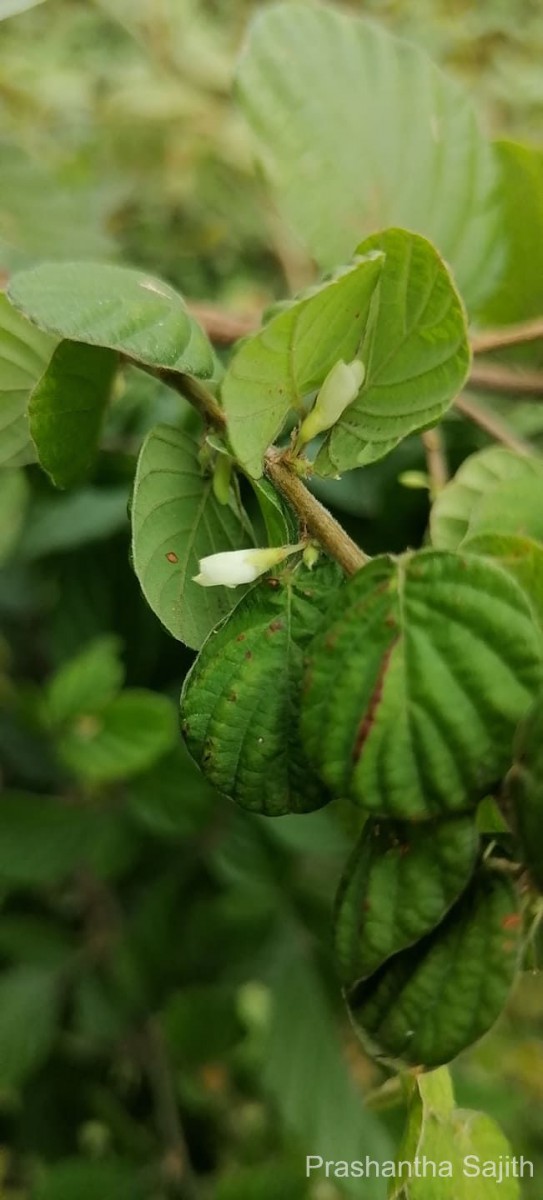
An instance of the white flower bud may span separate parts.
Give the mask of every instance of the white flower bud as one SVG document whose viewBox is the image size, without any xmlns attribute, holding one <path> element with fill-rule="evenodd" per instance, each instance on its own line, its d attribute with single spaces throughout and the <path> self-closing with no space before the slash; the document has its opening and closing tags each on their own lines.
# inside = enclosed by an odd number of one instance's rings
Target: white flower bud
<svg viewBox="0 0 543 1200">
<path fill-rule="evenodd" d="M 304 419 L 297 438 L 297 447 L 305 445 L 320 433 L 324 432 L 337 422 L 346 408 L 357 397 L 365 377 L 365 366 L 360 360 L 355 359 L 347 365 L 343 360 L 339 360 L 330 370 L 321 387 L 312 410 Z"/>
<path fill-rule="evenodd" d="M 199 562 L 199 574 L 193 577 L 194 581 L 205 587 L 222 585 L 231 588 L 251 582 L 302 547 L 298 545 L 289 546 L 239 550 L 228 552 L 222 552 L 202 558 Z"/>
</svg>

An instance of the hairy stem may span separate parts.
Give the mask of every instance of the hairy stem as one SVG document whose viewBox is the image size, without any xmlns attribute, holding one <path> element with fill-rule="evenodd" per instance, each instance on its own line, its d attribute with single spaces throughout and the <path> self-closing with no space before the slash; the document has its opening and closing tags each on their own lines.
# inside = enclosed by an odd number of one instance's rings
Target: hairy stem
<svg viewBox="0 0 543 1200">
<path fill-rule="evenodd" d="M 302 481 L 290 468 L 287 462 L 275 448 L 270 448 L 265 455 L 265 467 L 266 475 L 295 511 L 300 521 L 325 550 L 338 562 L 347 574 L 352 575 L 366 565 L 369 559 L 322 504 L 310 493 Z"/>
<path fill-rule="evenodd" d="M 443 436 L 441 430 L 436 427 L 422 432 L 421 439 L 425 453 L 427 468 L 430 481 L 430 488 L 432 500 L 439 493 L 446 484 L 449 476 Z"/>
</svg>

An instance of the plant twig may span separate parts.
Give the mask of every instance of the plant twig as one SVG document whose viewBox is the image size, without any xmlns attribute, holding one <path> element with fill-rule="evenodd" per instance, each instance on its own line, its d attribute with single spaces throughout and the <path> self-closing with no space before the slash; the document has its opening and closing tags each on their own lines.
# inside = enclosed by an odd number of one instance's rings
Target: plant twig
<svg viewBox="0 0 543 1200">
<path fill-rule="evenodd" d="M 449 476 L 443 436 L 439 427 L 424 431 L 421 435 L 421 440 L 424 448 L 432 498 L 436 496 L 446 484 Z"/>
<path fill-rule="evenodd" d="M 294 509 L 301 522 L 326 551 L 339 563 L 347 574 L 352 575 L 362 568 L 369 560 L 368 556 L 361 550 L 324 506 L 311 494 L 302 481 L 290 468 L 281 453 L 272 447 L 267 452 L 265 458 L 265 470 L 268 477 Z"/>
<path fill-rule="evenodd" d="M 519 436 L 495 414 L 464 393 L 456 398 L 455 407 L 459 412 L 481 428 L 491 437 L 515 452 L 526 455 L 532 454 L 533 450 L 529 443 Z"/>
<path fill-rule="evenodd" d="M 216 345 L 227 346 L 244 337 L 254 332 L 259 327 L 259 317 L 255 316 L 229 313 L 212 304 L 202 303 L 190 303 L 188 307 L 190 314 L 201 324 L 211 341 Z"/>
<path fill-rule="evenodd" d="M 155 1018 L 149 1016 L 143 1028 L 141 1044 L 143 1065 L 147 1074 L 154 1102 L 155 1117 L 157 1128 L 164 1150 L 163 1169 L 166 1183 L 175 1188 L 176 1193 L 188 1200 L 195 1200 L 197 1193 L 186 1141 L 181 1123 L 172 1075 L 161 1029 Z"/>
<path fill-rule="evenodd" d="M 198 411 L 207 425 L 223 433 L 226 428 L 226 420 L 225 415 L 219 404 L 207 387 L 195 378 L 166 368 L 152 367 L 142 363 L 136 363 L 138 367 L 187 399 Z"/>
<path fill-rule="evenodd" d="M 513 325 L 484 330 L 471 336 L 471 345 L 474 354 L 484 353 L 510 346 L 519 345 L 543 338 L 543 318 L 538 318 Z"/>
<path fill-rule="evenodd" d="M 496 392 L 505 392 L 530 397 L 543 398 L 543 372 L 537 371 L 512 368 L 499 364 L 489 363 L 477 364 L 472 366 L 469 378 L 469 386 L 481 390 Z"/>
</svg>

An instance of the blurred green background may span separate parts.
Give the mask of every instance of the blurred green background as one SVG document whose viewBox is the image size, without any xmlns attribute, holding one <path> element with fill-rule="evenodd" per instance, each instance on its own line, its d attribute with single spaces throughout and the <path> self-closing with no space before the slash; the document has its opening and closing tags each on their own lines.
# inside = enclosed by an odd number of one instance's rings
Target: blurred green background
<svg viewBox="0 0 543 1200">
<path fill-rule="evenodd" d="M 176 739 L 179 686 L 194 656 L 166 635 L 144 603 L 130 565 L 127 510 L 135 459 L 144 432 L 158 420 L 193 423 L 193 414 L 157 383 L 128 371 L 112 404 L 98 464 L 85 488 L 57 494 L 36 467 L 0 474 L 0 1199 L 6 1200 L 161 1200 L 175 1195 L 223 1200 L 331 1200 L 350 1195 L 379 1200 L 386 1181 L 306 1182 L 305 1153 L 340 1159 L 391 1157 L 398 1142 L 404 1116 L 399 1096 L 374 1095 L 387 1076 L 367 1059 L 346 1025 L 329 948 L 330 909 L 339 874 L 356 832 L 356 815 L 338 803 L 315 815 L 267 820 L 245 815 L 211 792 Z M 0 270 L 4 273 L 44 258 L 98 258 L 141 265 L 177 285 L 188 297 L 250 315 L 308 280 L 308 266 L 253 168 L 246 130 L 231 98 L 233 68 L 248 20 L 258 4 L 241 0 L 46 0 L 14 16 L 23 0 L 0 1 L 0 128 Z M 543 111 L 543 10 L 538 0 L 493 0 L 480 4 L 450 0 L 369 0 L 349 6 L 411 38 L 468 83 L 488 132 L 533 142 L 540 134 Z M 535 1160 L 537 1176 L 524 1195 L 539 1200 L 538 1171 L 543 1173 L 543 993 L 535 962 L 496 1030 L 453 1068 L 459 1103 L 488 1111 L 502 1123 L 517 1153 Z M 382 463 L 353 474 L 326 494 L 343 522 L 370 552 L 421 544 L 427 518 L 427 492 L 403 486 L 404 472 L 425 470 L 421 444 L 413 437 Z M 149 689 L 170 701 L 172 734 L 145 753 L 136 727 L 123 729 L 123 759 L 114 740 L 109 748 L 114 767 L 100 773 L 86 751 L 85 686 L 118 692 L 124 674 L 126 690 Z M 444 427 L 450 468 L 484 443 L 483 435 L 451 415 Z"/>
</svg>

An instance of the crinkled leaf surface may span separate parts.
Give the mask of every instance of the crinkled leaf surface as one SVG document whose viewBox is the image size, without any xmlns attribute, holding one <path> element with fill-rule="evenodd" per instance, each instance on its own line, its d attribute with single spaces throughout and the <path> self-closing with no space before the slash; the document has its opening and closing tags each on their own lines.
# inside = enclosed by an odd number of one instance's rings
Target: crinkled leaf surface
<svg viewBox="0 0 543 1200">
<path fill-rule="evenodd" d="M 54 352 L 46 371 L 37 384 L 30 398 L 29 409 L 30 432 L 41 465 L 57 487 L 70 487 L 80 482 L 86 477 L 95 457 L 103 418 L 109 398 L 118 361 L 118 355 L 111 350 L 82 343 L 63 341 Z"/>
<path fill-rule="evenodd" d="M 269 6 L 254 23 L 239 69 L 239 91 L 243 106 L 256 136 L 259 154 L 287 217 L 318 262 L 326 268 L 346 259 L 361 236 L 392 224 L 418 231 L 431 239 L 453 268 L 461 290 L 471 308 L 477 308 L 492 289 L 502 265 L 497 163 L 492 149 L 479 132 L 468 98 L 460 86 L 445 76 L 415 48 L 369 22 L 316 4 L 284 3 Z"/>
<path fill-rule="evenodd" d="M 353 577 L 338 595 L 328 628 L 318 634 L 309 652 L 301 729 L 309 759 L 335 794 L 351 796 L 372 813 L 399 818 L 427 818 L 468 808 L 484 795 L 507 768 L 516 725 L 528 708 L 543 678 L 542 639 L 527 598 L 514 580 L 499 566 L 478 556 L 425 551 L 394 560 L 381 556 Z"/>
<path fill-rule="evenodd" d="M 134 567 L 147 602 L 171 634 L 193 648 L 199 648 L 210 631 L 234 606 L 243 591 L 217 587 L 205 588 L 194 582 L 200 558 L 216 553 L 241 548 L 250 544 L 250 538 L 238 512 L 232 507 L 220 504 L 214 496 L 211 476 L 204 476 L 198 458 L 198 445 L 190 436 L 170 426 L 158 426 L 149 433 L 142 446 L 137 467 L 132 505 L 132 538 Z"/>
<path fill-rule="evenodd" d="M 543 891 L 543 695 L 540 693 L 533 707 L 521 723 L 517 732 L 514 747 L 514 764 L 507 778 L 507 791 L 514 805 L 516 827 L 520 840 L 525 861 L 537 886 Z"/>
<path fill-rule="evenodd" d="M 357 250 L 365 255 L 381 251 L 385 254 L 360 355 L 366 366 L 365 380 L 358 396 L 330 432 L 316 462 L 316 471 L 322 474 L 336 474 L 381 458 L 410 433 L 436 423 L 451 404 L 465 381 L 470 359 L 464 310 L 448 270 L 433 246 L 424 238 L 401 229 L 390 229 L 367 240 Z"/>
<path fill-rule="evenodd" d="M 450 1061 L 490 1029 L 503 1009 L 516 974 L 520 944 L 519 930 L 520 924 L 515 891 L 509 880 L 497 872 L 481 872 L 439 927 L 414 947 L 397 954 L 369 979 L 356 985 L 348 995 L 350 1011 L 355 1027 L 379 1055 L 419 1066 L 434 1067 Z"/>
<path fill-rule="evenodd" d="M 82 714 L 63 730 L 56 743 L 59 756 L 68 769 L 90 783 L 98 784 L 132 777 L 148 769 L 174 746 L 178 735 L 175 709 L 165 696 L 142 689 L 131 689 L 123 692 L 98 712 Z"/>
<path fill-rule="evenodd" d="M 467 885 L 475 868 L 479 839 L 473 818 L 468 816 L 447 819 L 418 826 L 402 822 L 367 822 L 342 878 L 335 907 L 334 932 L 335 953 L 342 979 L 349 985 L 372 974 L 387 958 L 417 941 L 436 926 Z"/>
<path fill-rule="evenodd" d="M 14 467 L 35 460 L 35 450 L 30 437 L 27 414 L 27 406 L 30 393 L 42 375 L 55 348 L 56 341 L 35 327 L 24 317 L 13 308 L 4 294 L 0 292 L 0 465 Z"/>
<path fill-rule="evenodd" d="M 467 536 L 462 546 L 466 552 L 480 554 L 489 558 L 498 560 L 501 566 L 513 575 L 528 596 L 536 619 L 543 627 L 543 545 L 530 538 L 516 536 L 512 534 L 482 533 Z"/>
<path fill-rule="evenodd" d="M 437 548 L 453 550 L 460 546 L 470 532 L 514 533 L 520 531 L 503 524 L 508 518 L 508 499 L 501 502 L 501 495 L 512 496 L 517 487 L 521 487 L 524 495 L 533 496 L 535 505 L 543 490 L 543 460 L 537 457 L 523 456 L 501 447 L 492 447 L 473 455 L 464 462 L 455 476 L 439 494 L 432 508 L 430 524 L 432 542 Z M 491 504 L 493 497 L 496 506 L 493 512 L 487 508 L 482 509 L 484 524 L 478 520 L 478 512 L 483 500 Z M 495 528 L 489 528 L 489 514 L 491 523 Z"/>
<path fill-rule="evenodd" d="M 264 452 L 280 431 L 291 408 L 301 410 L 303 398 L 320 386 L 331 368 L 339 359 L 350 361 L 357 355 L 367 323 L 371 298 L 378 280 L 383 261 L 382 254 L 376 253 L 356 262 L 336 277 L 310 292 L 272 317 L 257 334 L 245 341 L 232 360 L 222 385 L 222 397 L 227 417 L 229 434 L 235 454 L 253 476 L 261 476 Z"/>
<path fill-rule="evenodd" d="M 338 580 L 335 568 L 326 563 L 311 573 L 302 568 L 294 574 L 287 570 L 277 588 L 270 588 L 266 581 L 252 588 L 223 625 L 208 638 L 186 681 L 182 697 L 183 731 L 191 753 L 213 785 L 247 809 L 272 816 L 317 809 L 331 798 L 300 749 L 299 714 L 304 646 L 322 620 L 322 613 L 331 601 L 331 588 Z"/>
<path fill-rule="evenodd" d="M 13 304 L 39 327 L 62 338 L 116 350 L 137 363 L 207 379 L 213 375 L 215 362 L 212 349 L 204 332 L 188 312 L 183 297 L 167 284 L 136 270 L 114 265 L 72 262 L 45 264 L 15 274 L 10 280 L 8 294 Z"/>
</svg>

